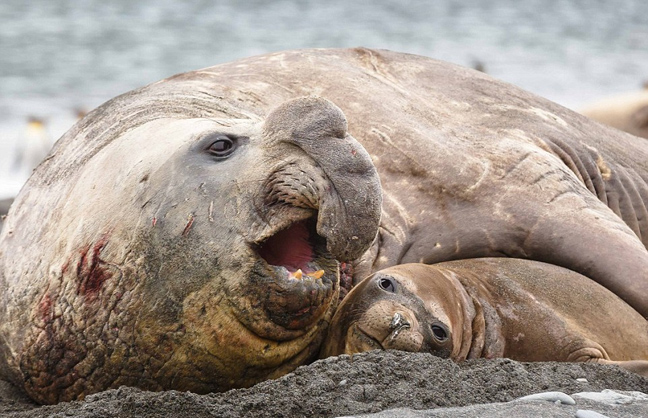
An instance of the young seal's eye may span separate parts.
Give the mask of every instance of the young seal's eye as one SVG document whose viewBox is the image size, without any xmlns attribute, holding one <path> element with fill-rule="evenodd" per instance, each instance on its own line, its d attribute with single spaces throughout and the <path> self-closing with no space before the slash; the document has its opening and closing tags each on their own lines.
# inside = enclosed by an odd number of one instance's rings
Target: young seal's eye
<svg viewBox="0 0 648 418">
<path fill-rule="evenodd" d="M 233 139 L 225 135 L 217 135 L 206 150 L 214 156 L 220 157 L 224 157 L 230 155 L 234 151 L 235 147 L 235 143 Z"/>
<path fill-rule="evenodd" d="M 445 342 L 448 338 L 448 333 L 444 326 L 440 324 L 432 324 L 431 328 L 434 338 L 440 342 Z"/>
<path fill-rule="evenodd" d="M 380 278 L 378 281 L 378 285 L 381 289 L 391 293 L 395 293 L 396 289 L 396 285 L 394 281 L 390 278 Z"/>
</svg>

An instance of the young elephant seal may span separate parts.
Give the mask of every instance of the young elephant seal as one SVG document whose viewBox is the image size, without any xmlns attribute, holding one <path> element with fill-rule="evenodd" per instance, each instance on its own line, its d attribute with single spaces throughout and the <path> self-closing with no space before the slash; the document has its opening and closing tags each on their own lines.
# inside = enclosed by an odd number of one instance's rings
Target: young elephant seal
<svg viewBox="0 0 648 418">
<path fill-rule="evenodd" d="M 333 319 L 321 356 L 325 357 L 345 353 L 350 354 L 376 349 L 394 349 L 417 352 L 428 352 L 457 361 L 468 359 L 505 357 L 520 361 L 555 361 L 612 363 L 648 377 L 648 322 L 639 314 L 614 294 L 584 276 L 563 268 L 535 261 L 507 258 L 484 258 L 440 263 L 435 265 L 409 264 L 392 267 L 374 274 L 363 281 L 350 292 L 340 305 Z"/>
</svg>

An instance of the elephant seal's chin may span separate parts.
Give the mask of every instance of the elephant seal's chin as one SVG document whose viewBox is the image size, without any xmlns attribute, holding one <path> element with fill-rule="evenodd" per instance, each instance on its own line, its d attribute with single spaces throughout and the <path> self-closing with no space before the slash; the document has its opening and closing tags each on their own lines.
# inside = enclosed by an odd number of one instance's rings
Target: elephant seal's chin
<svg viewBox="0 0 648 418">
<path fill-rule="evenodd" d="M 253 249 L 258 257 L 253 274 L 250 297 L 263 305 L 271 322 L 287 331 L 285 338 L 294 338 L 294 332 L 303 333 L 311 326 L 318 323 L 336 307 L 339 290 L 339 263 L 327 249 L 327 240 L 316 233 L 316 218 L 311 217 L 304 219 L 293 219 L 286 224 L 280 225 L 274 233 L 253 245 Z M 276 328 L 269 333 L 267 326 L 259 327 L 253 323 L 247 324 L 259 336 L 283 339 Z"/>
</svg>

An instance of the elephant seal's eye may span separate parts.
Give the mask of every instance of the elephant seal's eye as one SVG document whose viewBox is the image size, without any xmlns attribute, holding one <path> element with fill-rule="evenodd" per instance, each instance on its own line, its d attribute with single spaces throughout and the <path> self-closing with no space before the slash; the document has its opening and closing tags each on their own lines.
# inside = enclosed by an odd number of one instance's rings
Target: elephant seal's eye
<svg viewBox="0 0 648 418">
<path fill-rule="evenodd" d="M 395 293 L 396 291 L 396 284 L 394 280 L 390 278 L 382 278 L 378 279 L 378 285 L 381 289 L 391 293 Z"/>
<path fill-rule="evenodd" d="M 235 141 L 231 138 L 225 135 L 217 135 L 211 142 L 207 149 L 209 153 L 217 157 L 225 157 L 231 154 L 235 150 L 236 146 Z"/>
<path fill-rule="evenodd" d="M 432 324 L 431 327 L 432 332 L 434 337 L 437 341 L 442 342 L 446 341 L 448 338 L 448 333 L 445 327 L 441 324 L 437 323 L 438 324 Z"/>
</svg>

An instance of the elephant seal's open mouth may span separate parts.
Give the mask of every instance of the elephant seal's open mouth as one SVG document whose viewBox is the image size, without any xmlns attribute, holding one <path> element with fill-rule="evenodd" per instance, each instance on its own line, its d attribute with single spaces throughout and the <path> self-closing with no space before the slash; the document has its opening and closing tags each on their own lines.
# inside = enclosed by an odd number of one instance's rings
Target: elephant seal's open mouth
<svg viewBox="0 0 648 418">
<path fill-rule="evenodd" d="M 329 307 L 339 288 L 340 264 L 327 248 L 327 240 L 317 233 L 317 219 L 312 217 L 293 221 L 286 226 L 279 226 L 272 235 L 253 245 L 253 249 L 259 257 L 257 272 L 265 284 L 262 298 L 265 302 L 266 312 L 274 323 L 288 329 L 302 329 L 312 322 L 318 320 Z"/>
<path fill-rule="evenodd" d="M 326 249 L 326 239 L 318 235 L 316 231 L 316 221 L 312 218 L 293 223 L 286 228 L 279 231 L 260 244 L 257 249 L 258 255 L 265 260 L 274 271 L 277 276 L 301 280 L 305 278 L 319 279 L 326 275 L 337 273 L 338 267 L 333 257 Z"/>
</svg>

